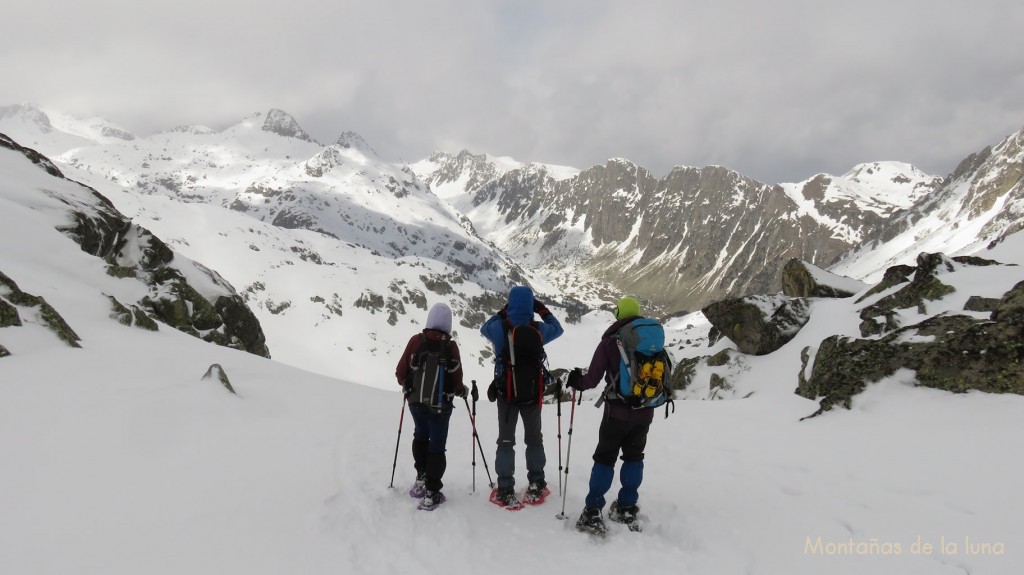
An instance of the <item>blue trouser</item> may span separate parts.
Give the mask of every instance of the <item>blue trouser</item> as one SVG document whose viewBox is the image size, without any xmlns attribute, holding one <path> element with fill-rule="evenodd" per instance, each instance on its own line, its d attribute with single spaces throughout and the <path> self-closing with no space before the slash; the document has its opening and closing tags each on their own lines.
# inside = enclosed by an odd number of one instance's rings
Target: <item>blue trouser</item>
<svg viewBox="0 0 1024 575">
<path fill-rule="evenodd" d="M 424 477 L 427 490 L 432 491 L 440 491 L 443 486 L 442 479 L 446 466 L 446 457 L 445 453 L 450 419 L 452 411 L 450 407 L 439 412 L 419 404 L 409 404 L 409 409 L 414 422 L 412 449 L 415 468 L 418 476 Z"/>
<path fill-rule="evenodd" d="M 528 482 L 546 486 L 544 470 L 546 462 L 541 425 L 541 406 L 535 403 L 521 405 L 511 404 L 499 396 L 497 400 L 498 420 L 498 434 L 495 467 L 498 489 L 512 489 L 515 485 L 515 437 L 518 421 L 521 417 L 523 421 L 526 465 Z"/>
<path fill-rule="evenodd" d="M 594 463 L 589 483 L 589 491 L 585 503 L 588 508 L 603 508 L 606 502 L 605 496 L 613 482 L 615 460 L 621 449 L 623 462 L 620 472 L 620 488 L 617 498 L 618 504 L 623 507 L 636 505 L 639 496 L 638 489 L 642 482 L 644 465 L 644 454 L 650 422 L 629 422 L 609 417 L 604 417 L 599 432 L 599 441 L 593 457 Z"/>
</svg>

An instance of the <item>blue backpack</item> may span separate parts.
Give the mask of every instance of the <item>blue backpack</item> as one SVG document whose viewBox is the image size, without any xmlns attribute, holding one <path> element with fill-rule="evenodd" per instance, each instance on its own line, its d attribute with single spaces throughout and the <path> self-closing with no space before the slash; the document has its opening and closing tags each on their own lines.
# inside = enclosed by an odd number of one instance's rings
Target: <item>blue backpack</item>
<svg viewBox="0 0 1024 575">
<path fill-rule="evenodd" d="M 619 351 L 620 359 L 619 373 L 615 385 L 610 386 L 609 398 L 616 399 L 627 405 L 636 409 L 658 407 L 671 400 L 668 384 L 670 380 L 672 367 L 671 359 L 664 348 L 665 336 L 663 327 L 657 320 L 640 317 L 624 325 L 614 336 Z"/>
</svg>

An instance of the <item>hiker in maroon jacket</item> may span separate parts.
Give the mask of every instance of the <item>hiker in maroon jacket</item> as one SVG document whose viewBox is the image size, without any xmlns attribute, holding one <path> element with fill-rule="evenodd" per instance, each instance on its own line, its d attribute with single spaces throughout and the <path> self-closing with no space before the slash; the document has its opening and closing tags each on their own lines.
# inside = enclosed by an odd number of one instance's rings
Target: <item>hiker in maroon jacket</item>
<svg viewBox="0 0 1024 575">
<path fill-rule="evenodd" d="M 654 408 L 634 409 L 611 395 L 606 395 L 604 403 L 604 416 L 600 425 L 598 443 L 593 456 L 594 462 L 589 482 L 589 492 L 585 501 L 585 508 L 577 524 L 577 529 L 602 534 L 605 529 L 601 511 L 606 503 L 605 495 L 612 485 L 616 460 L 621 450 L 620 489 L 609 513 L 610 519 L 638 527 L 636 523 L 638 490 L 643 478 L 644 452 L 648 433 L 654 414 Z M 615 336 L 624 325 L 642 317 L 639 304 L 634 298 L 626 297 L 620 300 L 614 311 L 616 321 L 603 333 L 586 375 L 578 368 L 571 370 L 566 385 L 580 391 L 595 388 L 604 381 L 616 386 L 619 377 L 620 353 Z"/>
<path fill-rule="evenodd" d="M 446 443 L 454 396 L 466 397 L 467 391 L 464 385 L 458 345 L 451 339 L 452 312 L 446 304 L 440 303 L 433 306 L 429 312 L 424 329 L 411 337 L 396 368 L 396 378 L 409 398 L 409 410 L 414 422 L 412 450 L 417 477 L 409 496 L 422 499 L 420 509 L 432 509 L 444 501 L 442 477 L 446 467 Z M 442 353 L 445 360 L 439 369 L 442 373 L 437 376 L 443 383 L 443 395 L 438 405 L 433 407 L 412 396 L 413 381 L 418 371 L 424 369 L 422 360 L 428 350 Z"/>
</svg>

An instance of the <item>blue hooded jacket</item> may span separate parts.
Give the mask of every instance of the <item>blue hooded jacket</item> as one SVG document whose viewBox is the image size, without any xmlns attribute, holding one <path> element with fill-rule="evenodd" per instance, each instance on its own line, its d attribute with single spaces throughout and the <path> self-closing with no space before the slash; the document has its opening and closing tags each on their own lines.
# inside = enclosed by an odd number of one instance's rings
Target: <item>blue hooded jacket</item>
<svg viewBox="0 0 1024 575">
<path fill-rule="evenodd" d="M 524 286 L 517 286 L 510 289 L 508 304 L 504 310 L 513 326 L 525 325 L 534 320 L 534 297 L 531 288 Z M 500 314 L 494 314 L 481 328 L 481 333 L 492 343 L 496 357 L 500 357 L 505 345 L 505 330 Z M 544 308 L 541 318 L 543 322 L 538 327 L 545 345 L 559 337 L 564 331 L 558 320 L 548 311 Z"/>
</svg>

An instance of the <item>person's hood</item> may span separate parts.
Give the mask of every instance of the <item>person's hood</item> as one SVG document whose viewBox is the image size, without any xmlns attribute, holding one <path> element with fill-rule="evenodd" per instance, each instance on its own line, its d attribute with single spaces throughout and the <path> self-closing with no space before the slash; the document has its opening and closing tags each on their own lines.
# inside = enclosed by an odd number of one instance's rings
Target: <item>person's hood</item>
<svg viewBox="0 0 1024 575">
<path fill-rule="evenodd" d="M 528 287 L 524 286 L 516 286 L 511 289 L 509 293 L 508 305 L 506 313 L 511 323 L 516 326 L 528 324 L 533 320 L 534 312 L 534 298 L 532 290 Z"/>
</svg>

